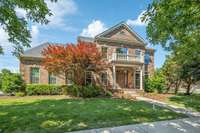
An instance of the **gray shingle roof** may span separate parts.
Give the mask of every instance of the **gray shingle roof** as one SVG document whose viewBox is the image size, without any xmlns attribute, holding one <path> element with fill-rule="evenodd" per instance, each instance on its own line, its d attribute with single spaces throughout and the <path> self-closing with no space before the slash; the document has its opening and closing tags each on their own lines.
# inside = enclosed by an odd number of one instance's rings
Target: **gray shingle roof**
<svg viewBox="0 0 200 133">
<path fill-rule="evenodd" d="M 94 42 L 94 38 L 90 37 L 78 36 L 78 41 L 91 42 L 91 43 Z"/>
<path fill-rule="evenodd" d="M 65 44 L 51 43 L 47 42 L 42 44 L 41 44 L 35 47 L 29 49 L 24 52 L 21 56 L 28 57 L 34 57 L 41 58 L 42 57 L 42 53 L 43 49 L 47 47 L 49 45 L 63 45 Z"/>
</svg>

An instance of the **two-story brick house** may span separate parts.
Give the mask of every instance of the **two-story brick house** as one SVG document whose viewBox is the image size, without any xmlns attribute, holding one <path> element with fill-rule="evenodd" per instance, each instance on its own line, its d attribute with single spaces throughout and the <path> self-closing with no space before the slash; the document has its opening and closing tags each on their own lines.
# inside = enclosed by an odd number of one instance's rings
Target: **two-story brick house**
<svg viewBox="0 0 200 133">
<path fill-rule="evenodd" d="M 85 78 L 87 83 L 95 82 L 104 86 L 110 89 L 122 89 L 126 88 L 133 89 L 143 89 L 144 81 L 144 77 L 147 76 L 152 75 L 154 71 L 154 49 L 147 48 L 146 44 L 142 38 L 129 27 L 126 23 L 123 22 L 118 24 L 99 34 L 93 38 L 83 37 L 78 37 L 78 41 L 82 41 L 91 42 L 95 43 L 99 49 L 102 53 L 104 57 L 111 65 L 111 67 L 107 68 L 100 73 L 94 74 L 89 70 L 85 72 Z M 63 75 L 54 75 L 50 73 L 41 65 L 43 57 L 42 58 L 41 51 L 51 43 L 45 43 L 40 45 L 29 50 L 25 51 L 25 53 L 21 55 L 20 60 L 20 71 L 26 83 L 51 84 L 65 84 L 65 80 Z M 73 73 L 69 71 L 68 79 L 71 84 L 70 78 L 71 80 Z M 54 44 L 57 45 L 63 45 L 61 44 Z"/>
</svg>

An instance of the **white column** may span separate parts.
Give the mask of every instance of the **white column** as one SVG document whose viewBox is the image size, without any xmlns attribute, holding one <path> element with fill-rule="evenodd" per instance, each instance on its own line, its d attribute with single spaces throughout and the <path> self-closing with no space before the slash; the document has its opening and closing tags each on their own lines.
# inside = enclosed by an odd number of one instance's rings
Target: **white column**
<svg viewBox="0 0 200 133">
<path fill-rule="evenodd" d="M 140 72 L 140 90 L 144 89 L 143 88 L 143 70 L 141 65 Z"/>
<path fill-rule="evenodd" d="M 116 69 L 114 64 L 113 67 L 113 89 L 116 89 Z"/>
</svg>

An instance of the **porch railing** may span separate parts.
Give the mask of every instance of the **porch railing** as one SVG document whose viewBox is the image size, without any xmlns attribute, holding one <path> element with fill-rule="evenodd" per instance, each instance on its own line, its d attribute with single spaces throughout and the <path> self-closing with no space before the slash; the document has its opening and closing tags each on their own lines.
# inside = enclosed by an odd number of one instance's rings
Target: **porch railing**
<svg viewBox="0 0 200 133">
<path fill-rule="evenodd" d="M 120 61 L 135 62 L 139 62 L 143 63 L 144 61 L 144 56 L 136 56 L 127 54 L 119 53 L 113 53 L 111 57 L 110 56 L 110 61 Z"/>
</svg>

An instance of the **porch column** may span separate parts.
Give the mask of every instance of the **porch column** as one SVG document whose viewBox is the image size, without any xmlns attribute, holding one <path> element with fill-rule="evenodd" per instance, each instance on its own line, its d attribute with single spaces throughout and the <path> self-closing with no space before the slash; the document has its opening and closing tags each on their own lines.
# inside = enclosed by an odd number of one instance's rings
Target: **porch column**
<svg viewBox="0 0 200 133">
<path fill-rule="evenodd" d="M 144 89 L 143 88 L 143 70 L 141 65 L 140 72 L 140 90 Z"/>
<path fill-rule="evenodd" d="M 116 69 L 114 64 L 113 67 L 113 89 L 116 89 Z"/>
</svg>

